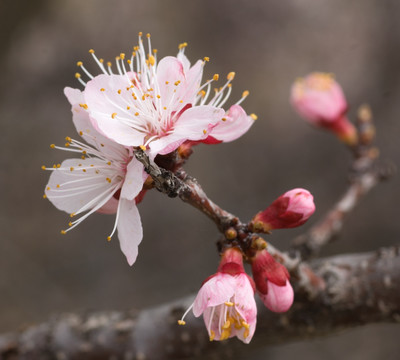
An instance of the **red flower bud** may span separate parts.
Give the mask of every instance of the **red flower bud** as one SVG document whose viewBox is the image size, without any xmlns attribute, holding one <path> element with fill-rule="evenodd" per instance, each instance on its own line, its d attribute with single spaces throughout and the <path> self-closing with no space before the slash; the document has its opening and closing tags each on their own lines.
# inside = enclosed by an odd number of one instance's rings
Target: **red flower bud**
<svg viewBox="0 0 400 360">
<path fill-rule="evenodd" d="M 258 213 L 252 220 L 250 224 L 253 232 L 268 232 L 273 229 L 290 228 L 299 226 L 305 223 L 315 210 L 315 205 L 311 193 L 304 189 L 296 188 L 285 193 L 275 200 L 268 208 L 263 211 Z"/>
<path fill-rule="evenodd" d="M 349 145 L 354 145 L 357 141 L 357 132 L 352 123 L 350 123 L 346 116 L 348 105 L 346 99 L 340 86 L 334 79 L 333 74 L 321 73 L 316 72 L 308 75 L 307 77 L 299 79 L 292 85 L 291 94 L 291 103 L 295 109 L 305 120 L 314 125 L 322 127 L 331 131 L 337 135 L 341 140 Z"/>
</svg>

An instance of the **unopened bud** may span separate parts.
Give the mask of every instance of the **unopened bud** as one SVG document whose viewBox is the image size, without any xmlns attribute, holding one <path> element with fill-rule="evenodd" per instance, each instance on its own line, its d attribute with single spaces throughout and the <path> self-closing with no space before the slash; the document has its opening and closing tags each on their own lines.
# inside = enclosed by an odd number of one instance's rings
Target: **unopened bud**
<svg viewBox="0 0 400 360">
<path fill-rule="evenodd" d="M 232 228 L 228 228 L 225 232 L 225 235 L 226 239 L 231 240 L 235 239 L 237 236 L 237 232 L 234 228 L 230 227 Z"/>
<path fill-rule="evenodd" d="M 267 233 L 271 230 L 275 229 L 290 228 L 297 227 L 305 223 L 315 210 L 315 205 L 311 193 L 304 189 L 296 188 L 285 193 L 278 198 L 266 209 L 255 216 L 250 223 L 250 227 L 252 231 L 257 232 Z"/>
<path fill-rule="evenodd" d="M 295 109 L 305 120 L 314 125 L 322 127 L 331 131 L 337 135 L 339 139 L 349 145 L 355 145 L 357 142 L 357 132 L 353 124 L 349 122 L 346 116 L 348 105 L 341 86 L 336 82 L 332 74 L 320 73 L 315 72 L 310 74 L 304 78 L 299 79 L 292 85 L 291 92 L 291 103 Z"/>
</svg>

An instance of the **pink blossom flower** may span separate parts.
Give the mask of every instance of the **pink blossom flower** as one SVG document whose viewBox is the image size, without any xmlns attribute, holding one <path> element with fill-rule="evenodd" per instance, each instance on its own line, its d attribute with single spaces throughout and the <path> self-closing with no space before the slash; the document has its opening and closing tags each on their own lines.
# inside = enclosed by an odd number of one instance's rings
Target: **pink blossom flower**
<svg viewBox="0 0 400 360">
<path fill-rule="evenodd" d="M 77 77 L 85 87 L 83 95 L 92 124 L 103 134 L 112 140 L 125 146 L 138 147 L 148 150 L 151 157 L 167 154 L 173 151 L 186 141 L 202 141 L 212 135 L 220 141 L 232 141 L 247 131 L 253 122 L 252 117 L 247 116 L 239 104 L 249 93 L 244 93 L 242 99 L 226 113 L 222 108 L 229 97 L 234 73 L 229 73 L 225 84 L 210 99 L 211 83 L 218 80 L 218 74 L 201 86 L 203 68 L 208 59 L 197 61 L 192 67 L 184 52 L 186 43 L 180 45 L 177 57 L 167 56 L 158 61 L 156 52 L 152 52 L 150 37 L 148 33 L 148 49 L 147 54 L 140 33 L 139 43 L 128 60 L 124 53 L 117 57 L 116 63 L 118 74 L 113 74 L 110 62 L 107 69 L 102 60 L 96 57 L 93 50 L 90 51 L 104 74 L 93 77 L 84 67 L 80 61 L 78 64 L 90 79 L 86 84 L 78 73 Z"/>
<path fill-rule="evenodd" d="M 254 281 L 258 292 L 261 299 L 267 308 L 275 312 L 286 312 L 292 305 L 294 297 L 293 289 L 289 281 L 290 276 L 286 268 L 275 260 L 266 250 L 261 250 L 256 253 L 252 260 L 252 269 Z"/>
<path fill-rule="evenodd" d="M 203 314 L 204 321 L 211 341 L 214 340 L 224 340 L 229 338 L 235 336 L 245 343 L 249 343 L 255 331 L 257 311 L 254 296 L 254 286 L 252 280 L 244 271 L 241 252 L 236 249 L 227 249 L 223 255 L 217 273 L 209 277 L 203 284 L 194 302 L 178 323 L 184 325 L 183 319 L 190 310 L 193 309 L 193 314 L 197 317 Z"/>
<path fill-rule="evenodd" d="M 258 232 L 264 232 L 266 233 L 273 229 L 290 228 L 296 227 L 304 224 L 315 211 L 315 205 L 313 199 L 313 197 L 309 191 L 300 188 L 296 188 L 289 191 L 277 198 L 268 208 L 261 212 L 260 212 L 252 219 L 251 224 L 253 231 Z"/>
<path fill-rule="evenodd" d="M 52 147 L 81 155 L 81 157 L 68 159 L 59 164 L 47 169 L 52 171 L 49 181 L 45 189 L 45 196 L 60 210 L 68 212 L 72 218 L 81 214 L 85 214 L 77 219 L 70 222 L 67 230 L 61 230 L 63 234 L 74 228 L 95 211 L 109 214 L 116 213 L 115 224 L 108 238 L 109 241 L 117 229 L 121 248 L 131 266 L 135 262 L 138 251 L 138 246 L 142 239 L 142 228 L 140 218 L 135 199 L 140 193 L 146 175 L 143 170 L 143 165 L 134 158 L 131 151 L 98 133 L 92 125 L 80 90 L 65 88 L 65 94 L 72 106 L 73 121 L 78 133 L 88 144 L 67 137 L 65 147 L 52 146 Z"/>
<path fill-rule="evenodd" d="M 299 79 L 292 85 L 291 94 L 291 102 L 296 111 L 306 120 L 312 124 L 318 126 L 323 127 L 333 132 L 343 141 L 351 145 L 357 141 L 357 133 L 355 128 L 349 121 L 346 116 L 348 105 L 346 99 L 340 86 L 334 79 L 332 74 L 320 73 L 310 73 L 307 77 Z"/>
</svg>

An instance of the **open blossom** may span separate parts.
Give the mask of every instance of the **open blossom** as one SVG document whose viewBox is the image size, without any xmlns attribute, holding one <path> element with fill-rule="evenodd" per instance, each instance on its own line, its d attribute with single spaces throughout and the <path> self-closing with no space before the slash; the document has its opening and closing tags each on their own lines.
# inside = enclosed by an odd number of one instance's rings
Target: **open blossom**
<svg viewBox="0 0 400 360">
<path fill-rule="evenodd" d="M 294 297 L 293 289 L 289 281 L 290 276 L 286 268 L 275 260 L 266 250 L 261 250 L 256 253 L 252 260 L 252 269 L 254 281 L 259 295 L 265 306 L 272 311 L 280 313 L 281 312 L 286 312 L 292 305 Z"/>
<path fill-rule="evenodd" d="M 254 295 L 254 286 L 252 280 L 245 272 L 243 267 L 242 256 L 239 250 L 233 248 L 225 251 L 222 257 L 217 273 L 209 277 L 203 284 L 192 306 L 187 310 L 182 319 L 177 323 L 184 325 L 183 319 L 190 310 L 193 309 L 193 314 L 197 317 L 203 314 L 204 321 L 211 341 L 214 340 L 224 340 L 229 338 L 235 336 L 245 343 L 249 343 L 255 331 L 257 310 Z"/>
<path fill-rule="evenodd" d="M 58 147 L 52 144 L 52 147 L 78 154 L 82 157 L 68 159 L 57 165 L 47 170 L 53 170 L 45 190 L 45 196 L 59 209 L 70 213 L 71 221 L 68 228 L 61 233 L 65 233 L 75 227 L 94 212 L 111 213 L 116 213 L 115 225 L 108 237 L 109 241 L 117 229 L 121 248 L 131 266 L 135 262 L 138 251 L 138 246 L 142 239 L 142 228 L 140 218 L 135 199 L 140 194 L 145 177 L 142 164 L 132 157 L 132 152 L 125 147 L 111 141 L 96 131 L 90 121 L 86 108 L 81 105 L 83 96 L 79 90 L 66 88 L 65 94 L 72 106 L 73 121 L 78 132 L 86 143 L 67 137 L 65 147 Z M 72 220 L 80 214 L 79 218 Z"/>
<path fill-rule="evenodd" d="M 293 85 L 291 91 L 291 103 L 296 110 L 304 119 L 313 124 L 327 129 L 333 132 L 343 141 L 350 145 L 356 144 L 357 138 L 357 132 L 355 128 L 346 117 L 348 106 L 346 99 L 340 86 L 334 79 L 332 74 L 320 73 L 312 73 L 304 78 L 298 79 Z"/>
<path fill-rule="evenodd" d="M 116 59 L 117 75 L 112 72 L 110 63 L 105 67 L 102 59 L 98 59 L 92 50 L 90 51 L 104 74 L 93 77 L 79 61 L 78 64 L 90 79 L 86 84 L 78 73 L 77 77 L 85 87 L 83 93 L 85 106 L 95 127 L 108 138 L 122 145 L 141 148 L 148 151 L 151 157 L 167 154 L 173 151 L 186 141 L 204 141 L 211 135 L 218 141 L 232 141 L 246 132 L 254 121 L 252 116 L 247 116 L 239 104 L 248 95 L 248 91 L 244 92 L 241 100 L 226 112 L 222 108 L 231 93 L 231 82 L 236 74 L 232 72 L 228 74 L 226 83 L 212 95 L 211 83 L 219 79 L 217 74 L 210 80 L 201 85 L 203 68 L 208 58 L 203 61 L 199 59 L 192 67 L 184 52 L 186 43 L 180 45 L 177 57 L 167 56 L 157 62 L 157 52 L 151 48 L 150 36 L 148 33 L 148 54 L 139 33 L 139 43 L 128 60 L 123 53 Z"/>
<path fill-rule="evenodd" d="M 315 210 L 315 206 L 312 194 L 306 190 L 301 188 L 297 188 L 289 191 L 279 197 L 266 209 L 260 212 L 252 219 L 251 224 L 254 232 L 267 232 L 274 229 L 291 228 L 299 226 L 305 223 L 314 212 Z"/>
</svg>

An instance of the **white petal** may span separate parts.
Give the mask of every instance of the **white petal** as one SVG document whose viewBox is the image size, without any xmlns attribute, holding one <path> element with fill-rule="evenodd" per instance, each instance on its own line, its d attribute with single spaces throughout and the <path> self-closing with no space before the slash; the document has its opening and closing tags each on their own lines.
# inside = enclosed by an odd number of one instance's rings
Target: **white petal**
<svg viewBox="0 0 400 360">
<path fill-rule="evenodd" d="M 128 263 L 132 266 L 135 261 L 137 257 L 138 251 L 138 246 L 141 241 L 143 236 L 143 232 L 139 212 L 137 208 L 134 200 L 130 201 L 122 198 L 120 200 L 120 211 L 117 228 L 118 230 L 118 236 L 120 244 L 121 249 L 127 259 Z"/>
<path fill-rule="evenodd" d="M 127 171 L 121 192 L 121 197 L 129 200 L 133 200 L 139 193 L 142 189 L 144 181 L 143 173 L 144 169 L 143 164 L 138 161 L 134 156 L 127 167 Z"/>
<path fill-rule="evenodd" d="M 111 175 L 106 170 L 96 173 L 95 166 L 107 166 L 103 161 L 94 158 L 85 160 L 77 159 L 68 159 L 64 161 L 59 169 L 55 169 L 51 175 L 45 191 L 47 197 L 58 209 L 70 213 L 74 213 L 100 195 L 115 187 L 115 182 L 109 183 L 107 179 Z M 93 208 L 108 196 L 112 195 L 111 192 L 106 194 L 93 203 L 88 209 Z M 89 166 L 94 164 L 94 167 Z M 84 173 L 83 169 L 87 170 Z"/>
</svg>

